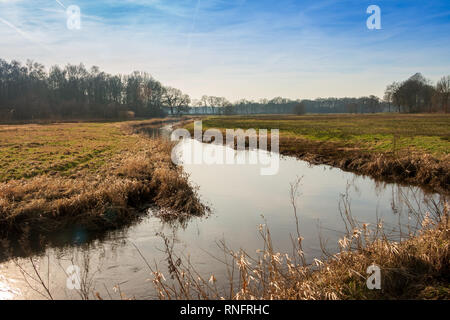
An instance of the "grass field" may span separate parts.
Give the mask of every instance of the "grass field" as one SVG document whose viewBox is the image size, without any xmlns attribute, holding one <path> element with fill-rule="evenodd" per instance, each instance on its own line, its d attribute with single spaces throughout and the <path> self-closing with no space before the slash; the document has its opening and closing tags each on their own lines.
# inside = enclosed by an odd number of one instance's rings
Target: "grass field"
<svg viewBox="0 0 450 320">
<path fill-rule="evenodd" d="M 292 116 L 218 117 L 207 118 L 203 122 L 204 128 L 232 128 L 279 129 L 283 137 L 287 138 L 291 137 L 320 142 L 330 142 L 370 152 L 401 152 L 427 153 L 442 159 L 450 153 L 450 115 L 441 114 L 419 115 L 397 114 L 392 115 L 384 114 L 368 115 L 316 115 Z"/>
<path fill-rule="evenodd" d="M 40 125 L 36 124 L 18 125 L 0 125 L 0 235 L 29 228 L 37 228 L 41 231 L 51 231 L 68 225 L 79 224 L 97 229 L 121 225 L 130 221 L 140 206 L 152 203 L 181 212 L 191 214 L 200 214 L 204 208 L 197 199 L 183 171 L 172 163 L 170 155 L 172 146 L 170 142 L 158 139 L 151 139 L 135 133 L 135 127 L 156 125 L 169 120 L 156 119 L 145 121 L 106 123 L 67 123 Z"/>
<path fill-rule="evenodd" d="M 87 170 L 93 172 L 104 164 L 112 156 L 128 149 L 139 141 L 140 137 L 131 135 L 124 135 L 118 124 L 86 123 L 66 123 L 66 124 L 8 126 L 0 126 L 0 181 L 4 182 L 13 179 L 28 178 L 44 174 L 56 175 L 54 174 L 67 175 L 75 173 L 81 170 Z"/>
<path fill-rule="evenodd" d="M 203 129 L 215 128 L 270 129 L 280 129 L 280 153 L 287 155 L 293 155 L 311 162 L 328 164 L 359 173 L 370 175 L 375 178 L 421 185 L 435 191 L 448 193 L 450 184 L 450 114 L 374 114 L 354 115 L 344 114 L 342 115 L 309 115 L 297 116 L 291 115 L 233 116 L 208 117 L 203 120 Z M 187 127 L 192 130 L 193 123 Z"/>
</svg>

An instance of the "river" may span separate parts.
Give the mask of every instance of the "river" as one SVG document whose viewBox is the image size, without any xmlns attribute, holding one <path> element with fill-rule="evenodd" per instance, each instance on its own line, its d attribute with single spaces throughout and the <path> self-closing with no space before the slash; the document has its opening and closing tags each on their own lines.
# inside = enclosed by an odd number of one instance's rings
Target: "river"
<svg viewBox="0 0 450 320">
<path fill-rule="evenodd" d="M 183 167 L 193 185 L 197 187 L 202 201 L 210 206 L 211 213 L 203 217 L 193 217 L 183 222 L 164 222 L 153 215 L 159 208 L 149 208 L 147 215 L 137 223 L 124 229 L 109 232 L 100 239 L 92 239 L 81 230 L 63 235 L 61 245 L 46 248 L 42 254 L 0 262 L 0 299 L 40 299 L 44 290 L 24 273 L 35 274 L 30 260 L 34 262 L 45 282 L 49 280 L 52 297 L 58 299 L 80 299 L 78 292 L 67 287 L 66 267 L 70 265 L 78 265 L 85 274 L 91 292 L 98 292 L 104 299 L 123 297 L 141 299 L 153 299 L 157 297 L 151 281 L 152 275 L 141 255 L 152 265 L 157 264 L 163 273 L 168 274 L 162 234 L 174 243 L 174 251 L 189 258 L 199 273 L 207 279 L 214 273 L 220 286 L 226 287 L 226 267 L 216 259 L 223 257 L 223 250 L 218 243 L 223 240 L 232 249 L 244 248 L 251 255 L 263 245 L 258 229 L 260 224 L 266 224 L 270 228 L 272 239 L 276 249 L 284 253 L 292 252 L 291 236 L 296 234 L 295 218 L 290 196 L 290 183 L 301 177 L 297 202 L 297 211 L 301 236 L 305 239 L 303 245 L 308 261 L 322 257 L 322 242 L 331 253 L 338 250 L 337 240 L 345 234 L 345 225 L 340 212 L 344 205 L 343 198 L 348 197 L 352 215 L 357 221 L 375 224 L 382 219 L 387 234 L 397 241 L 417 229 L 417 220 L 414 212 L 426 210 L 430 200 L 439 201 L 440 195 L 425 194 L 420 188 L 383 183 L 324 165 L 312 166 L 293 157 L 280 157 L 278 174 L 270 176 L 260 175 L 260 166 L 252 164 L 228 165 L 214 164 L 210 165 L 184 164 Z M 149 131 L 152 135 L 168 135 L 171 127 Z M 249 156 L 253 153 L 264 152 L 258 150 L 236 151 L 236 155 Z M 190 139 L 182 142 L 186 148 L 196 142 Z M 226 146 L 210 145 L 218 150 Z M 183 151 L 180 156 L 183 161 Z"/>
</svg>

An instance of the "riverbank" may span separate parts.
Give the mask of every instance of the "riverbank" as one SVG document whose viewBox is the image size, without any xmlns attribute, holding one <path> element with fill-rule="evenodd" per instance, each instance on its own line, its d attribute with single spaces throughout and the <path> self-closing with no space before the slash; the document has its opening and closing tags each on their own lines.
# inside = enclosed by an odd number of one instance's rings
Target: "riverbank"
<svg viewBox="0 0 450 320">
<path fill-rule="evenodd" d="M 201 215 L 205 209 L 197 197 L 181 168 L 174 165 L 171 160 L 172 143 L 162 139 L 151 139 L 135 133 L 137 128 L 160 125 L 169 119 L 152 119 L 154 120 L 113 123 L 65 123 L 42 125 L 35 124 L 23 125 L 0 125 L 0 235 L 5 238 L 12 234 L 35 231 L 39 233 L 51 232 L 73 225 L 81 226 L 87 230 L 100 230 L 119 227 L 132 221 L 151 203 L 168 209 L 186 214 Z"/>
<path fill-rule="evenodd" d="M 359 174 L 367 175 L 375 179 L 380 180 L 421 186 L 429 191 L 447 194 L 450 192 L 450 114 L 375 114 L 353 115 L 315 115 L 293 116 L 277 115 L 208 117 L 203 120 L 203 131 L 211 128 L 226 129 L 280 129 L 280 154 L 296 157 L 314 164 L 326 164 Z M 193 124 L 188 124 L 187 128 L 193 131 Z"/>
<path fill-rule="evenodd" d="M 348 299 L 355 300 L 378 299 L 450 299 L 450 228 L 447 208 L 445 214 L 440 222 L 433 224 L 428 218 L 424 222 L 423 228 L 418 235 L 401 242 L 391 242 L 381 238 L 374 241 L 365 246 L 363 245 L 355 250 L 350 250 L 350 243 L 356 242 L 359 237 L 364 237 L 365 229 L 358 230 L 351 236 L 340 243 L 342 250 L 339 254 L 329 259 L 315 271 L 311 272 L 300 285 L 306 295 L 311 294 L 309 298 L 320 299 Z M 380 289 L 368 290 L 367 285 L 367 268 L 373 264 L 379 266 L 381 278 Z M 292 294 L 294 298 L 299 298 L 303 291 L 299 290 L 297 297 L 293 290 L 296 286 L 285 287 L 285 294 Z"/>
<path fill-rule="evenodd" d="M 422 228 L 418 234 L 400 242 L 389 241 L 384 234 L 381 223 L 375 226 L 367 224 L 358 225 L 339 241 L 339 252 L 335 254 L 328 254 L 321 260 L 315 258 L 313 264 L 306 264 L 302 246 L 303 237 L 292 238 L 293 248 L 291 255 L 276 251 L 268 226 L 260 226 L 260 233 L 263 239 L 264 249 L 258 250 L 256 256 L 243 248 L 236 252 L 223 245 L 225 263 L 228 269 L 229 279 L 228 288 L 219 289 L 214 274 L 209 279 L 199 277 L 195 268 L 188 263 L 173 264 L 178 258 L 166 242 L 170 274 L 176 280 L 174 285 L 169 283 L 160 271 L 153 272 L 153 282 L 161 299 L 240 300 L 374 300 L 435 299 L 450 300 L 450 229 L 448 202 L 439 215 L 432 218 L 428 213 L 423 217 Z M 369 276 L 373 275 L 374 269 L 370 270 L 370 266 L 379 269 L 378 281 L 373 279 L 374 288 L 368 288 Z"/>
</svg>

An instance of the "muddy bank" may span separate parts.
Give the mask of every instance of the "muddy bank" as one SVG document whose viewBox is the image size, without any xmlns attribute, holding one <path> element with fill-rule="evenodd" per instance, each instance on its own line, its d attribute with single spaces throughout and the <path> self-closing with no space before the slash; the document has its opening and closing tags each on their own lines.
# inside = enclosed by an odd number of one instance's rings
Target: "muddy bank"
<svg viewBox="0 0 450 320">
<path fill-rule="evenodd" d="M 428 191 L 444 194 L 450 194 L 450 157 L 448 156 L 440 160 L 427 154 L 383 153 L 370 153 L 356 148 L 352 149 L 336 144 L 316 142 L 300 139 L 280 137 L 280 154 L 286 155 L 295 156 L 312 164 L 324 164 L 336 167 L 346 171 L 369 176 L 377 180 L 414 185 L 422 187 Z"/>
</svg>

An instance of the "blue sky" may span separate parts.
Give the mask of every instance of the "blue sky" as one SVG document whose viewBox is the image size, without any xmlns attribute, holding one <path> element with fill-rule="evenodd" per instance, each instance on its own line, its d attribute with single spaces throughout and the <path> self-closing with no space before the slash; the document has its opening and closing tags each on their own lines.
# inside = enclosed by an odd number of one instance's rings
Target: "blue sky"
<svg viewBox="0 0 450 320">
<path fill-rule="evenodd" d="M 0 0 L 0 58 L 21 60 L 32 59 L 43 63 L 48 67 L 54 64 L 83 63 L 87 66 L 96 65 L 110 73 L 129 73 L 135 70 L 146 71 L 165 84 L 179 88 L 197 99 L 203 94 L 224 96 L 232 100 L 243 98 L 253 99 L 280 96 L 291 98 L 303 98 L 357 96 L 373 94 L 382 96 L 385 86 L 395 80 L 402 80 L 417 72 L 434 81 L 450 73 L 450 1 L 368 1 L 218 0 L 110 0 Z M 77 4 L 81 10 L 81 30 L 69 30 L 66 25 L 67 17 L 64 7 Z M 373 4 L 381 8 L 381 30 L 367 30 L 367 7 Z"/>
</svg>

